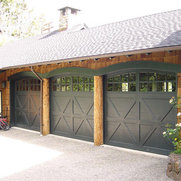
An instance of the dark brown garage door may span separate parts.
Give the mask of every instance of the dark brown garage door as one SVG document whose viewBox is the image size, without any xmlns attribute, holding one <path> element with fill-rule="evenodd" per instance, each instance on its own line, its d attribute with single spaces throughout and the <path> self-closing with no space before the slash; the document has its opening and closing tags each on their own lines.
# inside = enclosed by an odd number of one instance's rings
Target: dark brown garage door
<svg viewBox="0 0 181 181">
<path fill-rule="evenodd" d="M 169 100 L 172 96 L 176 96 L 176 76 L 174 73 L 170 73 L 147 71 L 140 72 L 125 73 L 114 75 L 107 77 L 106 81 L 105 102 L 105 144 L 115 145 L 123 147 L 147 151 L 166 154 L 173 149 L 171 142 L 164 138 L 163 139 L 162 133 L 165 129 L 165 124 L 172 124 L 172 125 L 176 123 L 176 110 L 173 106 L 169 104 Z"/>
<path fill-rule="evenodd" d="M 57 77 L 52 79 L 51 82 L 51 133 L 58 135 L 80 139 L 91 141 L 93 141 L 93 86 L 94 86 L 93 82 L 93 78 L 89 77 L 63 76 L 65 77 Z"/>
<path fill-rule="evenodd" d="M 39 130 L 40 128 L 40 81 L 36 79 L 23 79 L 15 81 L 14 104 L 14 122 L 15 126 L 35 130 Z"/>
</svg>

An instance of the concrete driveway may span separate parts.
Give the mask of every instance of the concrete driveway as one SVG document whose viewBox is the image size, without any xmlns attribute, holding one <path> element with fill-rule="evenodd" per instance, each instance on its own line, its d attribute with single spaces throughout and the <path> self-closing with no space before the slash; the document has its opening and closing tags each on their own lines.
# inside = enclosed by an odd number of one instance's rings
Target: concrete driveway
<svg viewBox="0 0 181 181">
<path fill-rule="evenodd" d="M 167 157 L 154 154 L 150 154 L 141 152 L 106 146 L 95 147 L 92 143 L 70 139 L 51 135 L 45 136 L 39 136 L 39 133 L 16 128 L 12 128 L 7 132 L 0 130 L 0 151 L 1 155 L 0 164 L 0 181 L 68 181 L 70 180 L 75 181 L 98 181 L 96 180 L 110 181 L 165 181 L 169 180 L 165 174 L 166 173 Z"/>
</svg>

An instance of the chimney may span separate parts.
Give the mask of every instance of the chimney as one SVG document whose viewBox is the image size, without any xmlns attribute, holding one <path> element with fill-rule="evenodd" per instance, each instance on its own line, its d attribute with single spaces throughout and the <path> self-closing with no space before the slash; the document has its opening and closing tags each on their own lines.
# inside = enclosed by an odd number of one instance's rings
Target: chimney
<svg viewBox="0 0 181 181">
<path fill-rule="evenodd" d="M 78 9 L 73 8 L 66 6 L 66 7 L 59 9 L 60 13 L 59 26 L 59 30 L 62 31 L 66 30 L 73 27 L 77 23 L 76 20 L 77 15 L 80 10 Z"/>
</svg>

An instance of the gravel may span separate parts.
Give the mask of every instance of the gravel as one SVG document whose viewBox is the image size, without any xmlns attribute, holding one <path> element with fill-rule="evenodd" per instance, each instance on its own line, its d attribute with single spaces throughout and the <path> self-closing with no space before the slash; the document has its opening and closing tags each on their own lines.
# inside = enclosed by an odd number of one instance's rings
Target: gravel
<svg viewBox="0 0 181 181">
<path fill-rule="evenodd" d="M 93 143 L 71 139 L 52 135 L 44 136 L 40 136 L 38 132 L 35 132 L 13 127 L 8 131 L 0 131 L 1 158 L 0 163 L 0 180 L 3 181 L 74 181 L 114 181 L 167 181 L 171 180 L 166 176 L 167 156 L 160 155 L 136 151 L 103 145 L 104 146 L 94 146 Z"/>
</svg>

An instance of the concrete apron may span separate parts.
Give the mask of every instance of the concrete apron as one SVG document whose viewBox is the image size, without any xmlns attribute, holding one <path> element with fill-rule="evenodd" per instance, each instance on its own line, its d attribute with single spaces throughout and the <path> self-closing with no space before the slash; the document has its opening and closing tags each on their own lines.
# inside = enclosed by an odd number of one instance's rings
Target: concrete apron
<svg viewBox="0 0 181 181">
<path fill-rule="evenodd" d="M 54 135 L 40 136 L 39 132 L 13 127 L 8 132 L 0 131 L 0 144 L 4 145 L 1 149 L 1 155 L 7 155 L 2 157 L 0 167 L 1 172 L 0 176 L 0 180 L 7 181 L 16 180 L 20 181 L 33 180 L 49 181 L 50 180 L 54 181 L 67 180 L 115 180 L 121 181 L 142 180 L 148 180 L 152 181 L 155 180 L 164 181 L 171 180 L 166 176 L 167 156 L 126 149 L 124 148 L 110 146 L 106 145 L 99 146 L 94 146 L 93 143 Z"/>
</svg>

